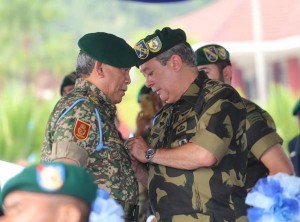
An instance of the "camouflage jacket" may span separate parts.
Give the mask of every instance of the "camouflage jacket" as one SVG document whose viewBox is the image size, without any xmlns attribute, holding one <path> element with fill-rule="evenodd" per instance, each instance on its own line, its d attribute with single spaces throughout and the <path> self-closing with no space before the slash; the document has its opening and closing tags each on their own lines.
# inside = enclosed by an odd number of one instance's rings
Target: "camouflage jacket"
<svg viewBox="0 0 300 222">
<path fill-rule="evenodd" d="M 156 115 L 150 138 L 150 146 L 158 149 L 163 147 L 172 149 L 186 143 L 191 142 L 197 144 L 213 153 L 217 159 L 217 163 L 212 167 L 193 170 L 182 170 L 155 164 L 150 166 L 149 173 L 149 195 L 152 208 L 159 221 L 166 222 L 183 221 L 188 222 L 201 221 L 247 221 L 245 200 L 246 192 L 244 185 L 248 153 L 246 148 L 245 125 L 246 110 L 240 96 L 232 87 L 221 82 L 208 79 L 206 75 L 200 74 L 180 100 L 173 104 L 167 105 Z"/>
<path fill-rule="evenodd" d="M 82 166 L 86 167 L 93 175 L 98 186 L 103 188 L 110 192 L 113 198 L 133 204 L 137 203 L 138 195 L 138 185 L 131 167 L 131 163 L 129 155 L 123 144 L 123 140 L 119 136 L 118 131 L 115 125 L 116 111 L 116 107 L 110 101 L 98 88 L 87 81 L 79 79 L 76 82 L 74 90 L 59 100 L 51 114 L 47 126 L 43 146 L 41 158 L 42 161 L 48 161 L 59 160 L 59 158 L 68 158 L 76 161 Z"/>
<path fill-rule="evenodd" d="M 254 103 L 246 99 L 243 99 L 247 112 L 246 123 L 246 127 L 247 145 L 250 150 L 247 169 L 246 188 L 249 190 L 254 186 L 259 178 L 267 176 L 269 172 L 267 168 L 259 160 L 264 152 L 271 147 L 277 144 L 282 144 L 283 140 L 277 133 L 275 124 L 271 116 L 264 110 Z"/>
</svg>

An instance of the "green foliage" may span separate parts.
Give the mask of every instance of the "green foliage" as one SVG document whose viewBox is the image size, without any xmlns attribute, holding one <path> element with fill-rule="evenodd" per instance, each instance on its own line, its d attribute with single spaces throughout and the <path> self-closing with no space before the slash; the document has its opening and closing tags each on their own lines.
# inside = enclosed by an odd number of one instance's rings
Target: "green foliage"
<svg viewBox="0 0 300 222">
<path fill-rule="evenodd" d="M 1 106 L 0 107 L 0 146 L 1 160 L 5 160 L 14 162 L 21 159 L 27 159 L 32 154 L 36 155 L 38 162 L 47 121 L 55 102 L 56 101 L 45 101 L 40 99 L 34 94 L 33 90 L 28 90 L 18 84 L 12 83 L 10 82 L 0 95 Z"/>
</svg>

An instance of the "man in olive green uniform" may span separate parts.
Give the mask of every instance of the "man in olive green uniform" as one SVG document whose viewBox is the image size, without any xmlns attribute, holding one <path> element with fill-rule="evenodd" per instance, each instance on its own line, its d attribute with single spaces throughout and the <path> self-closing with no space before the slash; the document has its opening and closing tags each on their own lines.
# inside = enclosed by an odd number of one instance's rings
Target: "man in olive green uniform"
<svg viewBox="0 0 300 222">
<path fill-rule="evenodd" d="M 179 29 L 173 30 L 167 27 L 152 34 L 139 41 L 134 47 L 139 59 L 139 68 L 146 79 L 146 86 L 151 87 L 153 92 L 157 93 L 166 104 L 154 119 L 154 125 L 151 130 L 149 145 L 141 137 L 128 140 L 128 146 L 131 154 L 141 163 L 149 162 L 149 171 L 148 186 L 151 205 L 157 219 L 162 222 L 194 222 L 199 221 L 203 222 L 216 221 L 247 221 L 245 200 L 246 192 L 244 186 L 247 158 L 245 135 L 245 108 L 239 95 L 231 86 L 209 79 L 204 72 L 198 72 L 196 65 L 195 54 L 190 46 L 186 41 L 186 36 L 183 30 Z M 136 168 L 135 172 L 138 179 L 147 182 L 147 176 Z"/>
<path fill-rule="evenodd" d="M 129 154 L 125 148 L 115 125 L 116 109 L 115 104 L 121 102 L 122 98 L 125 94 L 127 87 L 130 82 L 129 70 L 137 61 L 134 50 L 122 39 L 114 35 L 102 32 L 85 34 L 79 41 L 78 44 L 81 50 L 78 56 L 76 72 L 78 77 L 76 81 L 74 90 L 60 99 L 52 112 L 48 122 L 43 145 L 41 161 L 61 161 L 80 165 L 87 168 L 93 175 L 98 186 L 110 192 L 111 196 L 116 200 L 124 207 L 125 215 L 127 221 L 136 221 L 138 196 L 138 186 L 137 181 L 131 168 L 131 164 Z"/>
<path fill-rule="evenodd" d="M 292 165 L 288 157 L 285 153 L 281 145 L 283 141 L 281 137 L 277 133 L 275 124 L 270 114 L 256 104 L 248 100 L 243 98 L 244 103 L 247 111 L 246 132 L 248 149 L 250 150 L 247 168 L 246 188 L 249 190 L 255 185 L 259 178 L 275 174 L 279 172 L 283 172 L 289 174 L 293 174 L 293 170 Z M 198 71 L 202 70 L 207 73 L 208 77 L 215 80 L 219 80 L 228 84 L 231 84 L 232 74 L 230 58 L 229 52 L 222 46 L 214 44 L 206 45 L 196 50 L 197 62 Z"/>
</svg>

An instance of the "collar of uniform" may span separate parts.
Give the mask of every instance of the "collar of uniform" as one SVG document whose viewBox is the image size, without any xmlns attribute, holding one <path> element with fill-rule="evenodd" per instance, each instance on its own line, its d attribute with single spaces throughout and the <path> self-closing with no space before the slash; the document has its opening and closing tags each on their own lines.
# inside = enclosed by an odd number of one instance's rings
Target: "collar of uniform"
<svg viewBox="0 0 300 222">
<path fill-rule="evenodd" d="M 197 78 L 195 80 L 190 86 L 181 98 L 181 99 L 186 101 L 194 105 L 195 105 L 197 101 L 199 96 L 199 92 L 202 90 L 204 81 L 208 79 L 207 75 L 203 72 L 200 71 Z"/>
<path fill-rule="evenodd" d="M 93 104 L 98 107 L 101 105 L 102 106 L 104 106 L 108 108 L 109 109 L 105 111 L 111 116 L 114 117 L 114 116 L 116 112 L 116 107 L 106 95 L 98 88 L 94 85 L 88 81 L 81 78 L 78 78 L 75 83 L 75 89 L 86 92 L 86 95 Z"/>
</svg>

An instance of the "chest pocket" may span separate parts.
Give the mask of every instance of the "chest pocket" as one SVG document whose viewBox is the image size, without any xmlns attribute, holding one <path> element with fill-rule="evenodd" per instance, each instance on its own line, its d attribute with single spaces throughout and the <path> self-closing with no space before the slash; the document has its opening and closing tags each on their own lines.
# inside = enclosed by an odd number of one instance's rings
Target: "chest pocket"
<svg viewBox="0 0 300 222">
<path fill-rule="evenodd" d="M 175 147 L 183 145 L 189 142 L 191 138 L 195 135 L 197 126 L 197 118 L 198 118 L 196 113 L 191 107 L 190 109 L 184 112 L 177 114 L 175 112 L 175 115 L 172 132 L 171 147 Z"/>
<path fill-rule="evenodd" d="M 102 126 L 101 117 L 99 112 L 96 107 L 93 107 L 97 118 L 97 122 L 99 127 L 99 140 L 98 144 L 96 148 L 96 151 L 99 151 L 103 149 L 107 149 L 110 147 L 105 146 L 103 142 L 103 137 Z M 83 102 L 87 100 L 86 98 L 81 98 L 77 100 L 66 110 L 65 110 L 55 123 L 55 125 L 70 111 L 78 104 Z"/>
</svg>

